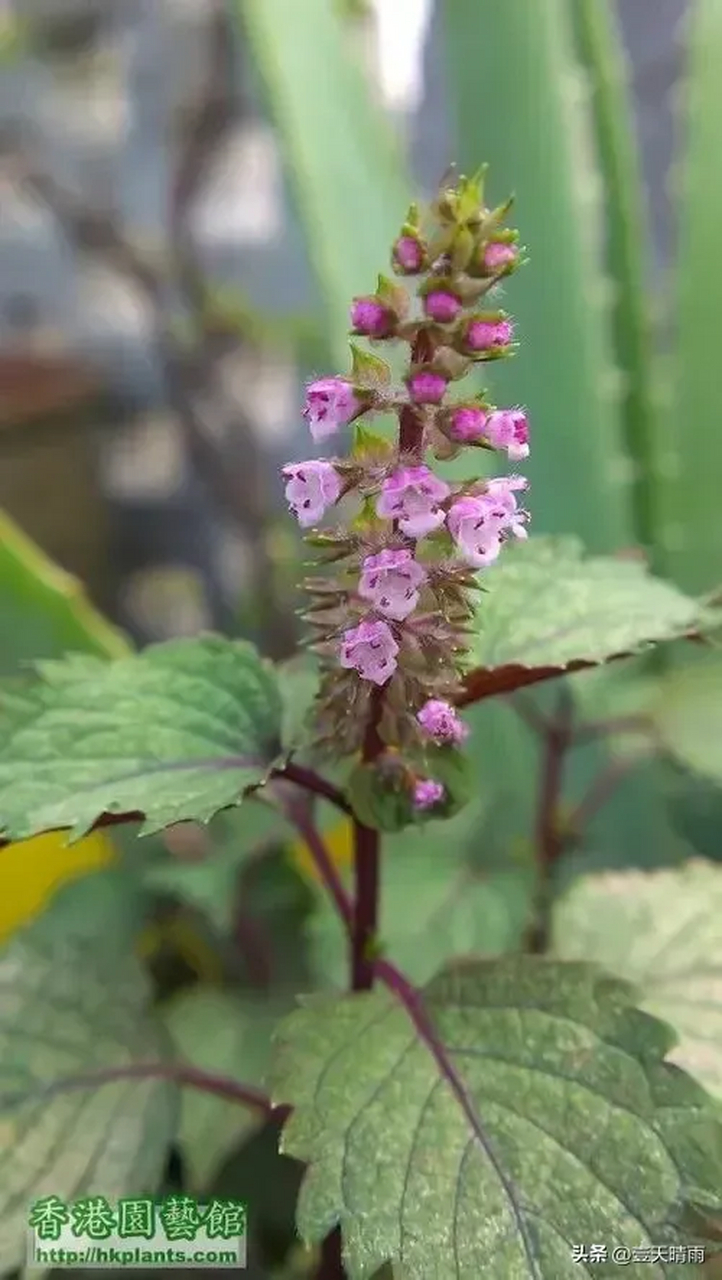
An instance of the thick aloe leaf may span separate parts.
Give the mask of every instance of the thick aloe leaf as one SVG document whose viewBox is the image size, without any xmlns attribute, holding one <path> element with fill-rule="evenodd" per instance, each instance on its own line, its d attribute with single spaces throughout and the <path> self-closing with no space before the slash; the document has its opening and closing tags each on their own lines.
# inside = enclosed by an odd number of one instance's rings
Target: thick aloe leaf
<svg viewBox="0 0 722 1280">
<path fill-rule="evenodd" d="M 659 478 L 662 519 L 660 536 L 668 572 L 687 590 L 707 590 L 722 579 L 722 522 L 720 518 L 719 478 L 722 467 L 722 383 L 719 370 L 719 317 L 722 304 L 722 263 L 719 250 L 719 229 L 722 218 L 722 168 L 719 139 L 722 108 L 722 8 L 717 0 L 697 0 L 690 13 L 687 75 L 683 87 L 686 119 L 680 132 L 679 185 L 675 195 L 679 245 L 672 308 L 676 337 L 669 370 L 669 414 L 666 422 L 665 449 Z"/>
<path fill-rule="evenodd" d="M 566 0 L 520 0 L 502 5 L 495 0 L 444 0 L 444 15 L 450 89 L 457 121 L 455 154 L 462 168 L 475 170 L 481 160 L 489 163 L 490 198 L 493 203 L 516 191 L 516 220 L 531 261 L 512 281 L 504 301 L 516 319 L 520 346 L 517 359 L 495 372 L 494 389 L 496 400 L 523 401 L 532 420 L 532 458 L 523 466 L 533 485 L 529 503 L 537 531 L 578 533 L 591 551 L 610 551 L 634 542 L 630 495 L 631 469 L 620 424 L 620 380 L 613 364 L 607 281 L 604 276 L 599 173 L 593 163 L 594 148 L 585 85 L 575 58 Z"/>
<path fill-rule="evenodd" d="M 56 657 L 67 650 L 80 650 L 102 656 L 118 657 L 130 652 L 129 642 L 91 604 L 79 582 L 50 561 L 4 512 L 0 511 L 0 674 L 10 674 L 23 660 Z"/>
<path fill-rule="evenodd" d="M 607 266 L 614 285 L 613 318 L 615 355 L 624 376 L 620 405 L 626 444 L 634 469 L 632 496 L 637 540 L 645 546 L 656 568 L 655 517 L 656 486 L 653 468 L 657 444 L 649 306 L 645 293 L 648 237 L 637 148 L 628 87 L 628 67 L 619 32 L 615 4 L 605 0 L 570 0 L 569 9 L 573 20 L 579 55 L 589 79 L 593 123 L 604 185 L 607 234 Z"/>
<path fill-rule="evenodd" d="M 262 0 L 234 0 L 235 11 L 242 23 L 254 66 L 260 75 L 269 111 L 277 129 L 305 232 L 308 252 L 324 304 L 328 349 L 341 370 L 348 364 L 348 313 L 352 296 L 374 291 L 379 271 L 385 271 L 392 241 L 405 216 L 411 197 L 403 159 L 380 106 L 374 101 L 348 45 L 348 33 L 334 0 Z"/>
</svg>

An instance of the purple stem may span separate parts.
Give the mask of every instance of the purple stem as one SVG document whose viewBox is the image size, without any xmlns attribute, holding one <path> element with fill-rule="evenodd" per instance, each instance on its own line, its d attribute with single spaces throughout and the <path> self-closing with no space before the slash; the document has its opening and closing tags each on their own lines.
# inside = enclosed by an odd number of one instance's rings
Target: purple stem
<svg viewBox="0 0 722 1280">
<path fill-rule="evenodd" d="M 353 930 L 354 911 L 352 903 L 334 865 L 325 843 L 310 817 L 300 805 L 288 805 L 287 812 L 289 819 L 295 826 L 307 845 L 323 883 L 334 903 L 349 933 Z"/>
<path fill-rule="evenodd" d="M 240 1083 L 228 1077 L 207 1072 L 182 1063 L 151 1062 L 130 1064 L 69 1077 L 50 1084 L 42 1091 L 45 1097 L 77 1089 L 90 1089 L 104 1084 L 127 1079 L 159 1079 L 196 1089 L 262 1112 L 267 1116 L 274 1115 L 278 1109 L 274 1108 L 268 1095 L 254 1086 Z M 6 1095 L 2 1101 L 7 1105 L 9 1100 Z"/>
<path fill-rule="evenodd" d="M 272 777 L 293 782 L 303 789 L 321 798 L 325 799 L 346 814 L 351 815 L 353 811 L 341 791 L 320 775 L 308 768 L 289 761 L 281 768 L 272 771 Z"/>
</svg>

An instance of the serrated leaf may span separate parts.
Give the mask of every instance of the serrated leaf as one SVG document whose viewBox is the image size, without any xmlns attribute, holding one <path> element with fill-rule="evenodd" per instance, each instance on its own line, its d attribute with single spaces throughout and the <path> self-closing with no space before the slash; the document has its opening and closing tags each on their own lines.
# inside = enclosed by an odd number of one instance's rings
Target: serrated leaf
<svg viewBox="0 0 722 1280">
<path fill-rule="evenodd" d="M 712 623 L 713 613 L 672 585 L 652 576 L 636 558 L 585 557 L 581 543 L 575 538 L 539 537 L 505 548 L 498 562 L 479 577 L 485 591 L 478 597 L 476 619 L 478 631 L 468 658 L 475 668 L 466 679 L 470 701 L 608 661 L 613 658 L 638 653 L 653 644 L 678 639 Z"/>
<path fill-rule="evenodd" d="M 0 1169 L 0 1274 L 16 1269 L 24 1259 L 28 1203 L 51 1193 L 67 1200 L 97 1193 L 112 1199 L 156 1190 L 176 1123 L 178 1100 L 176 1087 L 160 1080 L 124 1079 L 101 1084 L 69 1087 L 99 1072 L 135 1067 L 167 1058 L 169 1046 L 158 1024 L 147 1012 L 148 995 L 144 975 L 127 944 L 126 929 L 114 927 L 119 904 L 95 893 L 97 876 L 63 890 L 51 909 L 0 953 L 0 1125 L 3 1157 Z"/>
<path fill-rule="evenodd" d="M 228 992 L 204 988 L 195 988 L 173 999 L 162 1011 L 162 1019 L 182 1061 L 202 1070 L 255 1085 L 260 1085 L 270 1056 L 271 1034 L 282 1010 L 266 1003 L 254 1003 L 249 999 L 242 1000 Z M 205 1190 L 227 1156 L 265 1122 L 263 1114 L 201 1091 L 188 1089 L 183 1092 L 178 1141 L 189 1189 L 197 1193 Z"/>
<path fill-rule="evenodd" d="M 673 756 L 700 775 L 722 784 L 722 658 L 716 656 L 704 661 L 674 671 L 662 680 L 651 713 L 660 738 Z"/>
<path fill-rule="evenodd" d="M 668 1027 L 631 1006 L 628 986 L 602 977 L 590 966 L 521 957 L 462 966 L 442 973 L 424 988 L 411 1012 L 385 990 L 350 997 L 311 996 L 280 1026 L 272 1076 L 273 1097 L 294 1107 L 282 1135 L 282 1151 L 308 1164 L 296 1215 L 301 1238 L 316 1242 L 340 1221 L 348 1280 L 367 1280 L 385 1260 L 419 1280 L 575 1280 L 580 1270 L 572 1255 L 573 1242 L 604 1240 L 608 1247 L 684 1240 L 676 1222 L 688 1198 L 719 1206 L 722 1177 L 722 1131 L 704 1091 L 682 1071 L 662 1061 L 673 1040 Z M 669 1280 L 684 1280 L 687 1268 L 661 1263 L 658 1272 Z M 646 1267 L 630 1265 L 627 1275 L 644 1280 Z"/>
<path fill-rule="evenodd" d="M 637 983 L 645 1009 L 670 1023 L 682 1038 L 670 1057 L 722 1097 L 722 955 L 720 947 L 722 912 L 722 868 L 710 862 L 694 860 L 681 867 L 647 872 L 630 871 L 581 878 L 555 906 L 553 917 L 553 949 L 560 958 L 595 960 L 607 970 Z"/>
<path fill-rule="evenodd" d="M 37 690 L 38 702 L 22 719 L 14 720 L 0 747 L 0 828 L 9 838 L 22 838 L 47 829 L 69 828 L 74 835 L 84 835 L 103 814 L 143 816 L 145 834 L 182 820 L 208 821 L 219 809 L 239 803 L 245 790 L 262 782 L 280 751 L 282 704 L 275 673 L 250 644 L 210 635 L 149 646 L 142 654 L 84 669 L 73 678 L 47 681 Z"/>
</svg>

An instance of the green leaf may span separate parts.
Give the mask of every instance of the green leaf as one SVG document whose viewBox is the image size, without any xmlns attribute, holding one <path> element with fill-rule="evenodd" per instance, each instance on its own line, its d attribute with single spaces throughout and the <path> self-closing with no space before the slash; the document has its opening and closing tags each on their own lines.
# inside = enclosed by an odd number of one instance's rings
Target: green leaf
<svg viewBox="0 0 722 1280">
<path fill-rule="evenodd" d="M 379 272 L 389 260 L 391 245 L 410 202 L 410 189 L 402 156 L 381 106 L 374 101 L 361 69 L 348 46 L 347 32 L 332 0 L 304 0 L 302 23 L 296 0 L 235 0 L 234 9 L 243 25 L 251 62 L 260 76 L 265 99 L 278 134 L 303 225 L 309 257 L 321 293 L 329 353 L 340 370 L 346 367 L 348 352 L 349 309 L 353 297 L 373 292 Z"/>
<path fill-rule="evenodd" d="M 294 1107 L 282 1135 L 282 1151 L 308 1164 L 296 1216 L 303 1239 L 316 1242 L 340 1221 L 349 1280 L 366 1280 L 386 1260 L 416 1280 L 575 1280 L 580 1270 L 571 1253 L 574 1242 L 602 1241 L 609 1247 L 684 1240 L 677 1223 L 685 1201 L 719 1205 L 722 1180 L 722 1131 L 705 1091 L 683 1072 L 662 1061 L 672 1042 L 670 1028 L 632 1007 L 627 985 L 601 976 L 590 966 L 522 957 L 461 966 L 438 975 L 417 997 L 402 986 L 404 1004 L 384 990 L 357 995 L 309 997 L 280 1027 L 271 1079 L 274 1099 Z M 684 1280 L 687 1267 L 660 1265 L 667 1280 Z M 645 1265 L 630 1265 L 627 1275 L 644 1280 Z"/>
<path fill-rule="evenodd" d="M 693 1074 L 714 1093 L 722 1097 L 722 957 L 720 953 L 720 921 L 722 917 L 722 867 L 696 858 L 682 867 L 646 872 L 631 871 L 581 878 L 555 906 L 553 918 L 553 949 L 561 959 L 586 958 L 637 984 L 644 1008 L 672 1025 L 682 1039 L 669 1058 Z"/>
<path fill-rule="evenodd" d="M 288 827 L 282 814 L 253 795 L 242 806 L 236 822 L 224 824 L 224 829 L 218 833 L 212 851 L 200 861 L 185 861 L 172 857 L 145 867 L 142 872 L 143 884 L 157 893 L 169 896 L 202 913 L 219 935 L 226 936 L 230 933 L 237 909 L 239 877 L 243 866 L 264 846 L 275 838 L 280 842 L 288 837 Z"/>
<path fill-rule="evenodd" d="M 501 4 L 496 0 L 441 0 L 451 107 L 456 121 L 453 156 L 467 173 L 487 161 L 489 204 L 513 192 L 522 243 L 529 249 L 529 263 L 506 283 L 499 302 L 515 316 L 519 346 L 515 359 L 495 364 L 489 376 L 494 401 L 526 404 L 532 422 L 532 455 L 522 468 L 532 482 L 534 528 L 544 533 L 577 532 L 594 553 L 615 551 L 636 542 L 631 501 L 632 460 L 627 455 L 620 410 L 621 379 L 614 365 L 613 334 L 609 311 L 610 291 L 604 270 L 606 230 L 602 205 L 604 187 L 596 156 L 589 98 L 575 53 L 568 0 L 523 0 Z M 503 103 L 503 128 L 495 110 L 484 107 Z M 519 93 L 509 95 L 509 84 L 519 85 Z"/>
<path fill-rule="evenodd" d="M 355 343 L 350 343 L 352 358 L 352 370 L 351 377 L 354 384 L 360 388 L 376 390 L 387 386 L 391 380 L 391 370 L 386 361 L 372 353 L 364 350 Z"/>
<path fill-rule="evenodd" d="M 103 814 L 143 816 L 145 834 L 182 820 L 208 821 L 219 809 L 240 803 L 245 790 L 262 782 L 280 751 L 281 700 L 275 673 L 250 644 L 211 635 L 150 646 L 142 654 L 104 664 L 56 664 L 44 669 L 45 681 L 36 692 L 36 706 L 11 726 L 0 747 L 0 830 L 15 840 L 44 830 L 68 827 L 76 837 L 88 831 Z"/>
<path fill-rule="evenodd" d="M 67 649 L 81 650 L 107 657 L 121 657 L 130 652 L 130 645 L 126 638 L 98 613 L 87 598 L 80 583 L 50 561 L 4 512 L 0 511 L 0 615 L 2 619 L 2 635 L 0 641 L 0 675 L 11 674 L 24 661 L 57 656 Z"/>
<path fill-rule="evenodd" d="M 282 741 L 284 748 L 291 751 L 306 743 L 311 735 L 309 724 L 309 718 L 319 687 L 319 671 L 316 659 L 305 654 L 289 659 L 276 667 L 283 705 Z"/>
<path fill-rule="evenodd" d="M 24 1258 L 28 1205 L 33 1199 L 53 1193 L 66 1200 L 98 1193 L 111 1199 L 156 1190 L 176 1124 L 178 1097 L 175 1087 L 161 1080 L 123 1079 L 96 1085 L 92 1075 L 157 1062 L 168 1057 L 167 1039 L 147 1011 L 148 997 L 143 972 L 128 948 L 124 928 L 116 932 L 111 898 L 94 895 L 101 878 L 98 874 L 65 889 L 37 922 L 12 940 L 0 956 L 0 1118 L 3 1156 L 0 1172 L 0 1274 L 19 1268 Z"/>
<path fill-rule="evenodd" d="M 469 861 L 455 857 L 453 834 L 427 845 L 424 840 L 425 832 L 416 831 L 416 849 L 408 848 L 405 855 L 384 849 L 380 898 L 381 904 L 379 939 L 381 951 L 416 982 L 427 982 L 444 963 L 459 955 L 495 956 L 519 947 L 529 915 L 531 888 L 529 877 L 519 870 L 489 871 L 475 868 Z M 344 929 L 324 898 L 308 925 L 315 971 L 319 984 L 343 988 L 348 978 L 348 943 Z"/>
<path fill-rule="evenodd" d="M 722 657 L 716 655 L 705 660 L 674 671 L 660 681 L 658 694 L 650 711 L 658 733 L 668 750 L 675 758 L 700 775 L 718 783 L 722 783 Z"/>
<path fill-rule="evenodd" d="M 506 548 L 498 563 L 479 577 L 486 591 L 478 596 L 476 624 L 479 630 L 468 660 L 481 669 L 477 683 L 483 688 L 486 679 L 492 693 L 508 691 L 539 678 L 602 663 L 614 657 L 638 653 L 654 643 L 675 640 L 713 621 L 712 613 L 668 583 L 651 576 L 637 559 L 605 557 L 584 558 L 582 545 L 574 538 L 534 538 Z M 473 671 L 467 682 L 473 690 L 477 674 Z"/>
<path fill-rule="evenodd" d="M 162 1011 L 163 1021 L 182 1061 L 202 1070 L 255 1085 L 261 1084 L 270 1056 L 271 1034 L 281 1012 L 266 1002 L 254 1004 L 248 997 L 242 1001 L 228 992 L 195 987 L 173 999 Z M 187 1089 L 183 1091 L 178 1141 L 189 1189 L 198 1193 L 206 1189 L 227 1156 L 265 1122 L 261 1113 L 199 1090 Z"/>
</svg>

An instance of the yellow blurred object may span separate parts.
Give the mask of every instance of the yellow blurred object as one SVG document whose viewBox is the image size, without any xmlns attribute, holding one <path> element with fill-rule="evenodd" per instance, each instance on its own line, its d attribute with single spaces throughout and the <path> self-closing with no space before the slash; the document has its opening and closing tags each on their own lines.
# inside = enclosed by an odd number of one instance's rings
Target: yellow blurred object
<svg viewBox="0 0 722 1280">
<path fill-rule="evenodd" d="M 351 866 L 353 858 L 353 831 L 351 819 L 341 819 L 339 823 L 329 831 L 324 833 L 324 840 L 336 870 L 342 871 Z M 298 840 L 291 845 L 290 852 L 291 859 L 295 867 L 306 880 L 318 884 L 320 879 L 311 853 L 304 840 Z"/>
<path fill-rule="evenodd" d="M 101 833 L 94 833 L 70 845 L 66 845 L 67 833 L 50 832 L 25 840 L 13 843 L 0 850 L 0 943 L 43 911 L 52 897 L 61 886 L 90 872 L 106 866 L 115 860 L 116 852 L 112 842 Z"/>
<path fill-rule="evenodd" d="M 147 960 L 159 954 L 165 946 L 174 951 L 203 982 L 214 985 L 220 985 L 223 980 L 223 967 L 219 958 L 195 928 L 191 921 L 182 917 L 174 917 L 167 920 L 148 924 L 141 934 L 137 949 L 140 959 Z"/>
</svg>

